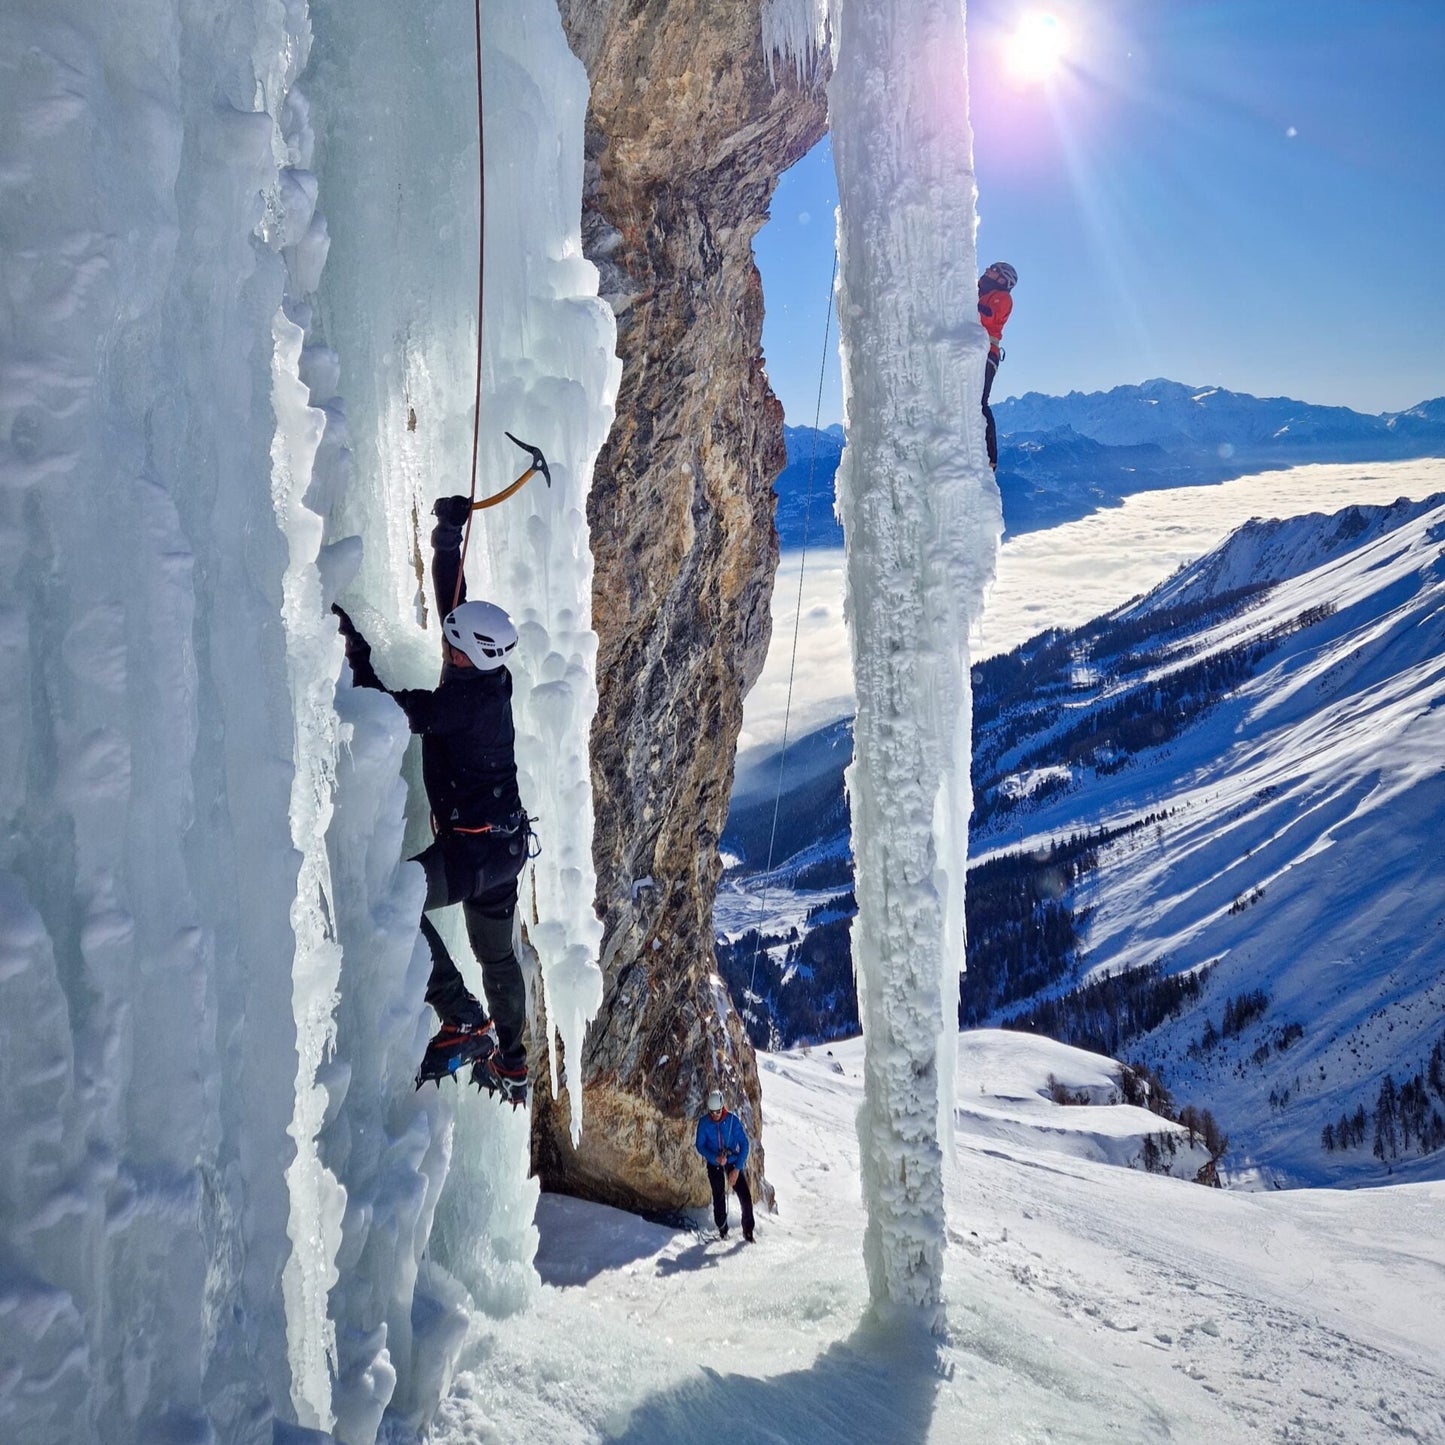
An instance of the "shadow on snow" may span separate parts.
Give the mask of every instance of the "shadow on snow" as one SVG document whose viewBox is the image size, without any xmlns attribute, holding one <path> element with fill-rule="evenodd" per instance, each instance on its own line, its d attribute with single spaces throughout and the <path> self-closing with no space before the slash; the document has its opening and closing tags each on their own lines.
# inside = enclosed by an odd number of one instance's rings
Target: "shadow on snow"
<svg viewBox="0 0 1445 1445">
<path fill-rule="evenodd" d="M 637 1406 L 622 1431 L 605 1437 L 619 1445 L 675 1445 L 679 1441 L 725 1440 L 730 1445 L 829 1445 L 867 1441 L 871 1445 L 922 1445 L 929 1433 L 938 1388 L 948 1377 L 938 1340 L 914 1322 L 882 1324 L 869 1317 L 850 1336 L 827 1349 L 807 1368 L 766 1378 L 725 1373 L 706 1367 L 694 1378 Z"/>
</svg>

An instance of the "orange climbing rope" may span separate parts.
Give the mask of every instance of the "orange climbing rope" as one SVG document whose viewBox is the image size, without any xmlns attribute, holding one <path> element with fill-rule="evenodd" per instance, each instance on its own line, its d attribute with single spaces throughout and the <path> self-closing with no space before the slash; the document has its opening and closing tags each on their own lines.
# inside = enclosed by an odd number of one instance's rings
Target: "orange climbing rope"
<svg viewBox="0 0 1445 1445">
<path fill-rule="evenodd" d="M 482 395 L 485 246 L 485 149 L 482 70 L 481 0 L 475 0 L 475 58 L 477 93 L 477 122 L 479 169 L 479 233 L 477 287 L 477 336 L 475 372 L 474 418 L 469 493 L 470 506 L 465 526 L 459 566 L 451 604 L 452 611 L 459 605 L 474 513 L 505 501 L 514 494 L 539 471 L 551 488 L 550 468 L 541 450 L 515 437 L 510 432 L 504 433 L 512 442 L 531 456 L 531 465 L 502 491 L 478 501 L 476 497 L 479 454 L 480 416 Z"/>
<path fill-rule="evenodd" d="M 485 233 L 485 164 L 481 24 L 481 0 L 475 0 L 475 55 L 479 180 L 479 218 L 477 304 L 477 335 L 475 381 L 474 418 L 469 495 L 475 508 L 478 463 L 482 382 Z M 461 561 L 452 600 L 453 610 L 459 603 L 473 516 L 469 510 L 461 552 Z"/>
<path fill-rule="evenodd" d="M 769 876 L 772 871 L 788 747 L 790 721 L 803 600 L 804 575 L 807 561 L 808 533 L 813 496 L 823 393 L 827 370 L 828 350 L 838 271 L 838 253 L 835 245 L 830 279 L 812 439 L 799 566 L 798 593 L 795 611 L 777 784 L 767 856 L 760 895 L 755 944 L 744 1013 L 745 1020 L 754 1020 L 756 972 L 763 939 Z"/>
</svg>

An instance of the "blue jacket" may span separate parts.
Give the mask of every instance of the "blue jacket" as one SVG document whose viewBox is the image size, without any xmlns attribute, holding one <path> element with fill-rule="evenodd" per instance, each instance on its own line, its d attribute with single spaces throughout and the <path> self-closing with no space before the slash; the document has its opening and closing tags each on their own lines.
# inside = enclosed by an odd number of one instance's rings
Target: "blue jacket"
<svg viewBox="0 0 1445 1445">
<path fill-rule="evenodd" d="M 696 1149 L 709 1165 L 717 1165 L 720 1154 L 726 1159 L 723 1167 L 744 1168 L 749 1152 L 749 1142 L 739 1118 L 730 1112 L 725 1112 L 720 1120 L 715 1121 L 706 1113 L 698 1120 L 696 1135 Z"/>
</svg>

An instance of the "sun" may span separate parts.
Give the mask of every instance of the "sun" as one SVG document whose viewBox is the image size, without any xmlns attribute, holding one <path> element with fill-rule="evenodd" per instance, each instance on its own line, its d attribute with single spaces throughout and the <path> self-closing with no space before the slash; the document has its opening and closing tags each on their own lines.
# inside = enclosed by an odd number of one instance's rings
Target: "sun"
<svg viewBox="0 0 1445 1445">
<path fill-rule="evenodd" d="M 1058 69 L 1064 57 L 1066 45 L 1065 33 L 1057 18 L 1051 14 L 1035 12 L 1024 17 L 1006 43 L 1006 63 L 1010 74 L 1020 81 L 1041 82 L 1050 78 Z"/>
</svg>

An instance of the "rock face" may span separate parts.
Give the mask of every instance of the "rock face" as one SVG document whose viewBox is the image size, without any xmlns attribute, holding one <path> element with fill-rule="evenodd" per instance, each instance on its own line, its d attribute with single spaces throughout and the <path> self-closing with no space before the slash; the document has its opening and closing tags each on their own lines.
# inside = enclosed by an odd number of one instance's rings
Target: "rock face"
<svg viewBox="0 0 1445 1445">
<path fill-rule="evenodd" d="M 566 1110 L 539 1080 L 533 1115 L 533 1158 L 545 1187 L 634 1208 L 670 1209 L 706 1201 L 706 1177 L 691 1145 L 707 1089 L 720 1085 L 757 1146 L 761 1123 L 755 1057 L 714 965 L 712 909 L 744 695 L 761 669 L 770 635 L 770 599 L 777 558 L 770 483 L 784 464 L 781 408 L 768 386 L 761 353 L 762 291 L 750 249 L 781 171 L 799 159 L 826 129 L 825 76 L 801 83 L 785 65 L 770 79 L 761 43 L 761 0 L 559 0 L 564 26 L 592 81 L 583 235 L 615 313 L 624 372 L 613 433 L 598 463 L 590 506 L 600 702 L 592 739 L 599 911 L 604 921 L 605 997 L 582 1060 L 586 1128 L 580 1149 L 571 1146 Z M 763 1150 L 756 1146 L 749 1171 L 759 1194 Z"/>
</svg>

